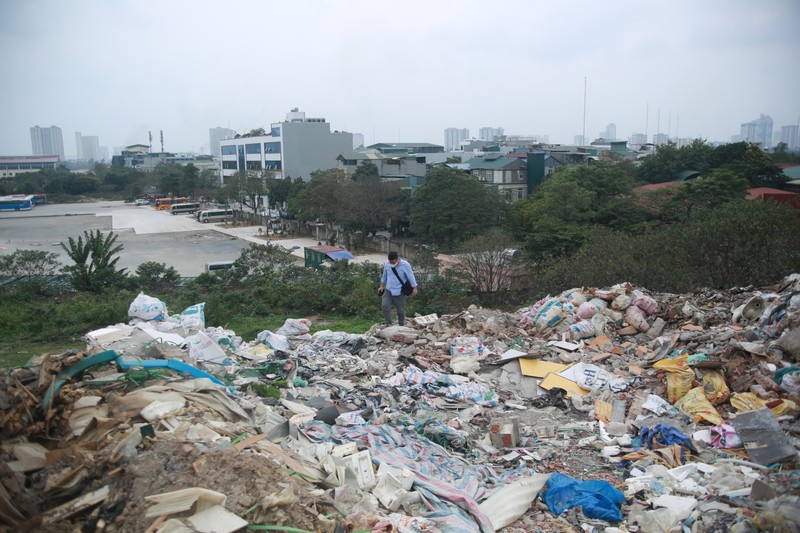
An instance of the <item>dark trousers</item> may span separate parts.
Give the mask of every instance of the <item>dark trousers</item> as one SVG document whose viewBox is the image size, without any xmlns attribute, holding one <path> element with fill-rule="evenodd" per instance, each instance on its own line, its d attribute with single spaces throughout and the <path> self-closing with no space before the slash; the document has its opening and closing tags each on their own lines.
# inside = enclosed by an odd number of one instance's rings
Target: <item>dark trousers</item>
<svg viewBox="0 0 800 533">
<path fill-rule="evenodd" d="M 386 325 L 392 325 L 392 307 L 396 308 L 398 319 L 398 324 L 403 326 L 405 321 L 405 304 L 406 296 L 402 294 L 394 297 L 387 289 L 382 296 L 382 309 Z"/>
</svg>

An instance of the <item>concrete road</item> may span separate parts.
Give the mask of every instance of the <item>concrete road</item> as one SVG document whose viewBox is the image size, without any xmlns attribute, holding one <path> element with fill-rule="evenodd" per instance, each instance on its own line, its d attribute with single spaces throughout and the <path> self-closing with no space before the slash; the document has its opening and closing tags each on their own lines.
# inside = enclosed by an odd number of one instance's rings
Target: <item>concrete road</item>
<svg viewBox="0 0 800 533">
<path fill-rule="evenodd" d="M 196 276 L 203 272 L 207 262 L 235 260 L 250 242 L 262 243 L 267 242 L 258 235 L 258 227 L 228 228 L 221 224 L 202 224 L 190 216 L 173 215 L 163 211 L 157 211 L 152 207 L 105 201 L 101 202 L 72 204 L 50 204 L 37 206 L 30 211 L 12 212 L 0 212 L 0 255 L 8 254 L 20 249 L 37 249 L 56 253 L 64 265 L 72 263 L 59 243 L 66 243 L 69 237 L 76 239 L 86 230 L 114 231 L 118 236 L 117 242 L 124 246 L 118 265 L 132 272 L 143 262 L 154 261 L 172 266 L 183 276 Z M 301 265 L 304 247 L 317 245 L 316 241 L 309 238 L 292 238 L 270 241 L 290 249 Z M 372 254 L 357 256 L 357 261 L 370 261 L 381 264 L 385 261 L 385 256 Z"/>
</svg>

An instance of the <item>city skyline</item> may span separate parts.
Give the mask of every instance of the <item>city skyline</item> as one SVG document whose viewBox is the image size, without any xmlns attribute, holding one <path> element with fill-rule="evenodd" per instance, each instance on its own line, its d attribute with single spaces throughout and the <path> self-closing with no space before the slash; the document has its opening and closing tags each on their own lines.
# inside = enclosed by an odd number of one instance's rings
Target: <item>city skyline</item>
<svg viewBox="0 0 800 533">
<path fill-rule="evenodd" d="M 36 124 L 56 125 L 64 131 L 67 157 L 79 155 L 72 144 L 75 132 L 89 132 L 110 147 L 148 142 L 148 132 L 164 132 L 165 151 L 210 153 L 209 130 L 220 126 L 242 133 L 281 121 L 289 109 L 298 107 L 310 116 L 325 117 L 333 130 L 362 134 L 367 145 L 379 142 L 423 142 L 443 144 L 443 131 L 449 127 L 469 129 L 474 137 L 481 128 L 502 128 L 507 136 L 547 136 L 553 144 L 570 144 L 582 134 L 590 142 L 613 123 L 621 140 L 637 133 L 728 142 L 741 131 L 742 125 L 768 114 L 773 120 L 775 133 L 799 124 L 800 104 L 794 93 L 800 79 L 796 58 L 800 49 L 800 37 L 793 27 L 800 18 L 800 3 L 784 0 L 758 5 L 742 0 L 695 3 L 684 0 L 663 7 L 623 1 L 600 7 L 590 2 L 572 1 L 556 4 L 503 0 L 492 5 L 497 20 L 488 21 L 485 4 L 474 1 L 427 3 L 412 0 L 399 7 L 357 0 L 343 4 L 322 0 L 304 3 L 234 1 L 224 6 L 204 1 L 113 3 L 78 0 L 67 5 L 51 0 L 0 5 L 0 43 L 5 51 L 0 64 L 10 75 L 0 97 L 0 154 L 23 155 L 32 152 L 28 130 Z M 471 42 L 494 27 L 498 38 L 477 45 Z M 269 38 L 264 36 L 263 21 L 269 20 Z M 397 70 L 397 58 L 402 56 L 404 68 Z"/>
</svg>

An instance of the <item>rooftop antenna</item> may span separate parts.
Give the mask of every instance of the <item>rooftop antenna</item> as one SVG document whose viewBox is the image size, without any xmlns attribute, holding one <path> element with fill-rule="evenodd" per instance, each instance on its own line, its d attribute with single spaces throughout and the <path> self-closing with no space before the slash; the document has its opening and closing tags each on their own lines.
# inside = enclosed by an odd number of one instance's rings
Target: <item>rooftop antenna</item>
<svg viewBox="0 0 800 533">
<path fill-rule="evenodd" d="M 161 152 L 163 155 L 164 151 L 164 141 L 163 130 L 160 130 L 160 136 Z"/>
<path fill-rule="evenodd" d="M 648 136 L 649 118 L 649 102 L 647 102 L 646 107 L 646 115 L 645 136 L 645 143 L 647 143 Z"/>
<path fill-rule="evenodd" d="M 150 131 L 148 131 L 149 143 L 149 152 L 152 152 L 152 132 Z"/>
<path fill-rule="evenodd" d="M 669 142 L 671 127 L 671 110 L 669 110 L 668 113 L 668 121 L 667 136 Z"/>
<path fill-rule="evenodd" d="M 660 135 L 660 107 L 658 108 L 657 119 L 657 132 L 655 138 L 657 142 L 659 139 L 658 135 Z M 657 147 L 658 146 L 658 142 L 655 143 Z"/>
<path fill-rule="evenodd" d="M 587 90 L 587 78 L 588 77 L 584 76 L 584 91 L 583 114 L 583 123 L 581 140 L 584 145 L 586 144 L 585 130 L 586 124 L 586 112 Z"/>
</svg>

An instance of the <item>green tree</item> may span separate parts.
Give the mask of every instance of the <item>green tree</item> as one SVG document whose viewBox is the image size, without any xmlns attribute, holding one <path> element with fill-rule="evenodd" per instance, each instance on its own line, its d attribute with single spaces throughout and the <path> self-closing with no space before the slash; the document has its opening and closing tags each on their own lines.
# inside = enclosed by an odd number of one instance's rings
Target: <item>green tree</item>
<svg viewBox="0 0 800 533">
<path fill-rule="evenodd" d="M 350 180 L 344 169 L 331 169 L 327 170 L 311 172 L 310 180 L 297 195 L 290 199 L 289 204 L 292 211 L 296 214 L 301 221 L 318 220 L 331 226 L 341 221 L 344 209 L 343 203 L 345 199 L 345 187 Z"/>
<path fill-rule="evenodd" d="M 462 157 L 460 156 L 450 156 L 444 161 L 448 164 L 458 164 L 462 163 Z"/>
<path fill-rule="evenodd" d="M 105 235 L 99 230 L 94 231 L 84 231 L 84 235 L 76 240 L 70 237 L 67 245 L 60 243 L 62 247 L 74 264 L 64 267 L 64 271 L 70 275 L 73 286 L 80 291 L 100 292 L 105 289 L 118 284 L 125 278 L 125 269 L 117 269 L 116 264 L 119 259 L 118 255 L 123 249 L 122 245 L 115 245 L 118 236 L 111 232 Z"/>
<path fill-rule="evenodd" d="M 720 156 L 719 160 L 721 164 L 717 168 L 723 168 L 744 176 L 752 187 L 770 187 L 779 186 L 785 183 L 788 179 L 765 151 L 755 144 L 747 143 L 735 143 L 737 144 L 718 147 L 727 157 L 727 161 Z"/>
<path fill-rule="evenodd" d="M 635 227 L 652 216 L 643 205 L 637 204 L 633 194 L 633 178 L 623 169 L 605 162 L 591 165 L 573 165 L 561 167 L 542 182 L 531 197 L 514 204 L 506 224 L 517 240 L 525 243 L 525 249 L 529 258 L 535 260 L 571 253 L 582 245 L 592 225 L 599 225 L 626 229 Z"/>
<path fill-rule="evenodd" d="M 444 167 L 439 167 L 432 170 L 426 177 L 424 184 L 415 190 L 411 198 L 411 223 L 413 232 L 421 242 L 436 245 L 444 249 L 452 249 L 459 243 L 482 232 L 491 227 L 496 226 L 503 207 L 502 201 L 496 189 L 485 186 L 473 176 L 461 170 Z"/>
<path fill-rule="evenodd" d="M 182 168 L 179 182 L 179 186 L 181 195 L 196 197 L 196 191 L 200 184 L 199 169 L 194 164 L 190 163 Z"/>
<path fill-rule="evenodd" d="M 52 252 L 47 252 L 39 250 L 18 250 L 8 255 L 0 256 L 0 275 L 16 277 L 17 276 L 33 276 L 44 277 L 54 275 L 61 265 L 58 259 L 58 255 Z"/>
<path fill-rule="evenodd" d="M 160 292 L 175 289 L 178 285 L 180 281 L 180 275 L 176 269 L 163 263 L 153 261 L 149 261 L 140 264 L 135 271 L 135 281 L 141 290 L 153 292 Z"/>
<path fill-rule="evenodd" d="M 276 272 L 295 263 L 295 259 L 290 252 L 281 246 L 275 245 L 270 243 L 266 245 L 251 243 L 248 248 L 242 250 L 239 258 L 234 262 L 234 266 L 237 276 L 250 278 L 253 283 L 262 283 L 264 278 L 271 278 Z"/>
<path fill-rule="evenodd" d="M 292 187 L 292 181 L 289 179 L 280 179 L 273 177 L 271 177 L 266 180 L 265 186 L 270 206 L 270 208 L 274 209 L 284 205 L 288 200 Z"/>
<path fill-rule="evenodd" d="M 343 184 L 341 197 L 344 205 L 339 216 L 341 222 L 345 224 L 352 230 L 360 230 L 367 234 L 391 225 L 393 220 L 397 220 L 407 214 L 405 209 L 406 205 L 401 188 L 399 183 L 384 182 L 376 175 L 362 175 L 357 179 Z"/>
<path fill-rule="evenodd" d="M 704 176 L 681 183 L 672 199 L 667 202 L 664 207 L 664 213 L 677 214 L 687 217 L 699 210 L 713 208 L 736 199 L 744 199 L 749 185 L 748 181 L 741 175 L 723 168 L 712 171 Z"/>
<path fill-rule="evenodd" d="M 357 167 L 352 176 L 353 181 L 358 181 L 367 178 L 379 178 L 379 170 L 377 166 L 373 163 L 368 161 L 357 166 Z"/>
<path fill-rule="evenodd" d="M 259 204 L 259 199 L 266 195 L 265 178 L 258 172 L 238 171 L 234 175 L 227 178 L 224 186 L 220 192 L 220 196 L 224 198 L 226 202 L 234 202 L 239 204 L 243 210 L 247 208 L 252 211 L 253 215 L 258 214 Z"/>
</svg>

